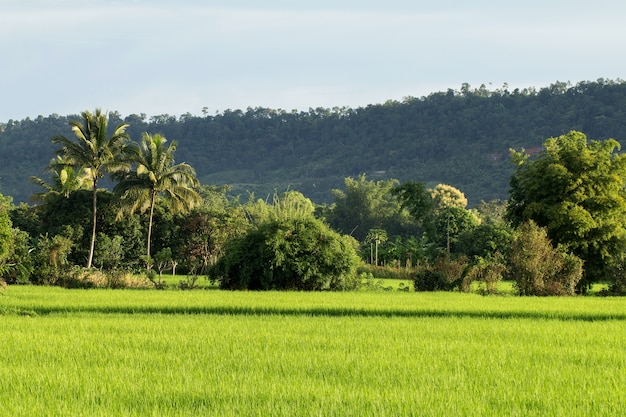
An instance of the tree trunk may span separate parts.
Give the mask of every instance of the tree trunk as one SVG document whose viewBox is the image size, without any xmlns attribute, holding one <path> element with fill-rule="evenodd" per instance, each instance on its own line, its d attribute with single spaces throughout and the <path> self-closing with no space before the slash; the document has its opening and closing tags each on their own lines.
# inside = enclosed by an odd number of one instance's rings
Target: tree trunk
<svg viewBox="0 0 626 417">
<path fill-rule="evenodd" d="M 153 190 L 151 196 L 151 202 L 149 218 L 149 225 L 147 239 L 147 258 L 146 260 L 148 273 L 151 268 L 151 240 L 152 228 L 153 214 L 155 205 L 156 197 L 156 191 Z"/>
<path fill-rule="evenodd" d="M 96 180 L 94 180 L 93 191 L 93 205 L 92 212 L 93 210 L 92 225 L 92 233 L 91 237 L 90 250 L 87 264 L 87 268 L 91 268 L 92 266 L 94 252 L 95 246 L 96 230 L 97 212 L 97 189 Z"/>
</svg>

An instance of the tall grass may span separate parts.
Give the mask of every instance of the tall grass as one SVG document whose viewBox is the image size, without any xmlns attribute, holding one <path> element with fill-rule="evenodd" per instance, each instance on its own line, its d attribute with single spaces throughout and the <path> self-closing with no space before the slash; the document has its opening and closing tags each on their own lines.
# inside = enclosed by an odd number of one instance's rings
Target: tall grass
<svg viewBox="0 0 626 417">
<path fill-rule="evenodd" d="M 314 416 L 509 416 L 542 415 L 558 416 L 621 415 L 626 406 L 626 300 L 611 298 L 551 299 L 477 296 L 465 294 L 367 293 L 288 293 L 73 290 L 31 287 L 10 287 L 0 303 L 4 315 L 0 318 L 0 415 L 5 416 Z"/>
</svg>

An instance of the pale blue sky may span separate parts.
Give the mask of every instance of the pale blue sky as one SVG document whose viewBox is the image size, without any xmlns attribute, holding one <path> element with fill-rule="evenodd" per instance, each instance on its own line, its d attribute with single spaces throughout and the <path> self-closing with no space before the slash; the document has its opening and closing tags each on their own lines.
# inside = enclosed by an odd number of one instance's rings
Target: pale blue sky
<svg viewBox="0 0 626 417">
<path fill-rule="evenodd" d="M 134 113 L 181 115 L 188 112 L 200 115 L 204 106 L 211 112 L 260 106 L 287 110 L 342 106 L 354 107 L 459 88 L 465 81 L 476 87 L 483 83 L 496 88 L 507 82 L 511 88 L 543 87 L 555 82 L 626 78 L 626 1 L 475 1 L 457 0 L 409 1 L 325 0 L 313 2 L 286 1 L 110 0 L 0 0 L 0 122 L 55 113 L 67 115 L 99 107 L 126 115 Z"/>
</svg>

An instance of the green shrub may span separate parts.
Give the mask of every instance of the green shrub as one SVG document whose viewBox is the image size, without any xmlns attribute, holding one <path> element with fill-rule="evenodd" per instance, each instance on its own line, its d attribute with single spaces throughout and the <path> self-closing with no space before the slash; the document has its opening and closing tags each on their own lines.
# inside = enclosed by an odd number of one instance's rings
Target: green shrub
<svg viewBox="0 0 626 417">
<path fill-rule="evenodd" d="M 414 269 L 410 268 L 401 268 L 389 266 L 377 266 L 365 263 L 361 263 L 357 269 L 359 274 L 371 274 L 373 278 L 386 279 L 402 279 L 409 280 L 413 279 L 414 273 Z"/>
<path fill-rule="evenodd" d="M 33 272 L 31 278 L 32 283 L 47 285 L 56 285 L 66 274 L 70 267 L 70 263 L 68 261 L 68 257 L 72 251 L 73 243 L 70 239 L 61 235 L 56 235 L 51 238 L 48 235 L 40 236 L 33 252 Z"/>
<path fill-rule="evenodd" d="M 551 295 L 573 295 L 579 282 L 583 275 L 583 263 L 581 259 L 558 248 L 553 247 L 545 229 L 538 226 L 531 220 L 520 225 L 514 238 L 508 258 L 507 274 L 515 283 L 515 288 L 520 295 L 546 296 Z"/>
<path fill-rule="evenodd" d="M 25 284 L 29 283 L 33 270 L 33 260 L 31 255 L 30 236 L 25 232 L 14 227 L 12 230 L 12 242 L 8 256 L 0 268 L 0 274 L 2 279 L 9 284 Z"/>
<path fill-rule="evenodd" d="M 447 251 L 442 251 L 437 258 L 433 265 L 420 269 L 414 276 L 414 285 L 415 291 L 451 291 L 455 289 L 459 289 L 462 285 L 464 272 L 467 267 L 467 258 L 463 257 L 453 258 Z"/>
<path fill-rule="evenodd" d="M 145 288 L 149 285 L 146 280 L 138 277 L 125 270 L 102 270 L 94 268 L 87 268 L 75 266 L 70 269 L 59 279 L 58 284 L 66 288 L 108 288 L 112 289 L 131 288 Z"/>
<path fill-rule="evenodd" d="M 221 288 L 230 289 L 275 290 L 345 290 L 357 288 L 361 282 L 355 270 L 359 262 L 355 246 L 356 244 L 352 238 L 340 235 L 329 228 L 326 224 L 310 215 L 273 217 L 239 237 L 235 237 L 227 243 L 225 253 L 209 271 L 211 277 L 219 281 Z"/>
<path fill-rule="evenodd" d="M 626 257 L 622 256 L 617 262 L 615 262 L 609 271 L 609 277 L 608 275 L 609 284 L 608 288 L 603 289 L 600 293 L 600 295 L 607 296 L 621 296 L 626 295 Z"/>
<path fill-rule="evenodd" d="M 475 281 L 479 283 L 478 291 L 485 295 L 498 293 L 498 284 L 503 278 L 503 274 L 506 270 L 506 266 L 503 262 L 502 256 L 497 254 L 492 257 L 483 258 L 478 256 L 468 269 L 462 284 L 462 290 L 465 292 L 469 292 L 471 283 Z"/>
<path fill-rule="evenodd" d="M 414 285 L 415 291 L 432 291 L 449 290 L 449 286 L 443 274 L 439 271 L 437 271 L 431 268 L 425 268 L 416 273 L 414 279 Z"/>
</svg>

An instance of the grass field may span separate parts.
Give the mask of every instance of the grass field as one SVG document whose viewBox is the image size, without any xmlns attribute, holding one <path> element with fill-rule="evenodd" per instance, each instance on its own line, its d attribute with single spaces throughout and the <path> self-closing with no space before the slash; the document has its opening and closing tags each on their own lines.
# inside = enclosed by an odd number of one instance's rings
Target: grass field
<svg viewBox="0 0 626 417">
<path fill-rule="evenodd" d="M 402 292 L 398 291 L 332 293 L 117 290 L 69 290 L 45 287 L 9 287 L 0 300 L 0 416 L 504 416 L 621 416 L 626 408 L 626 298 L 557 298 L 483 297 L 475 294 Z"/>
</svg>

